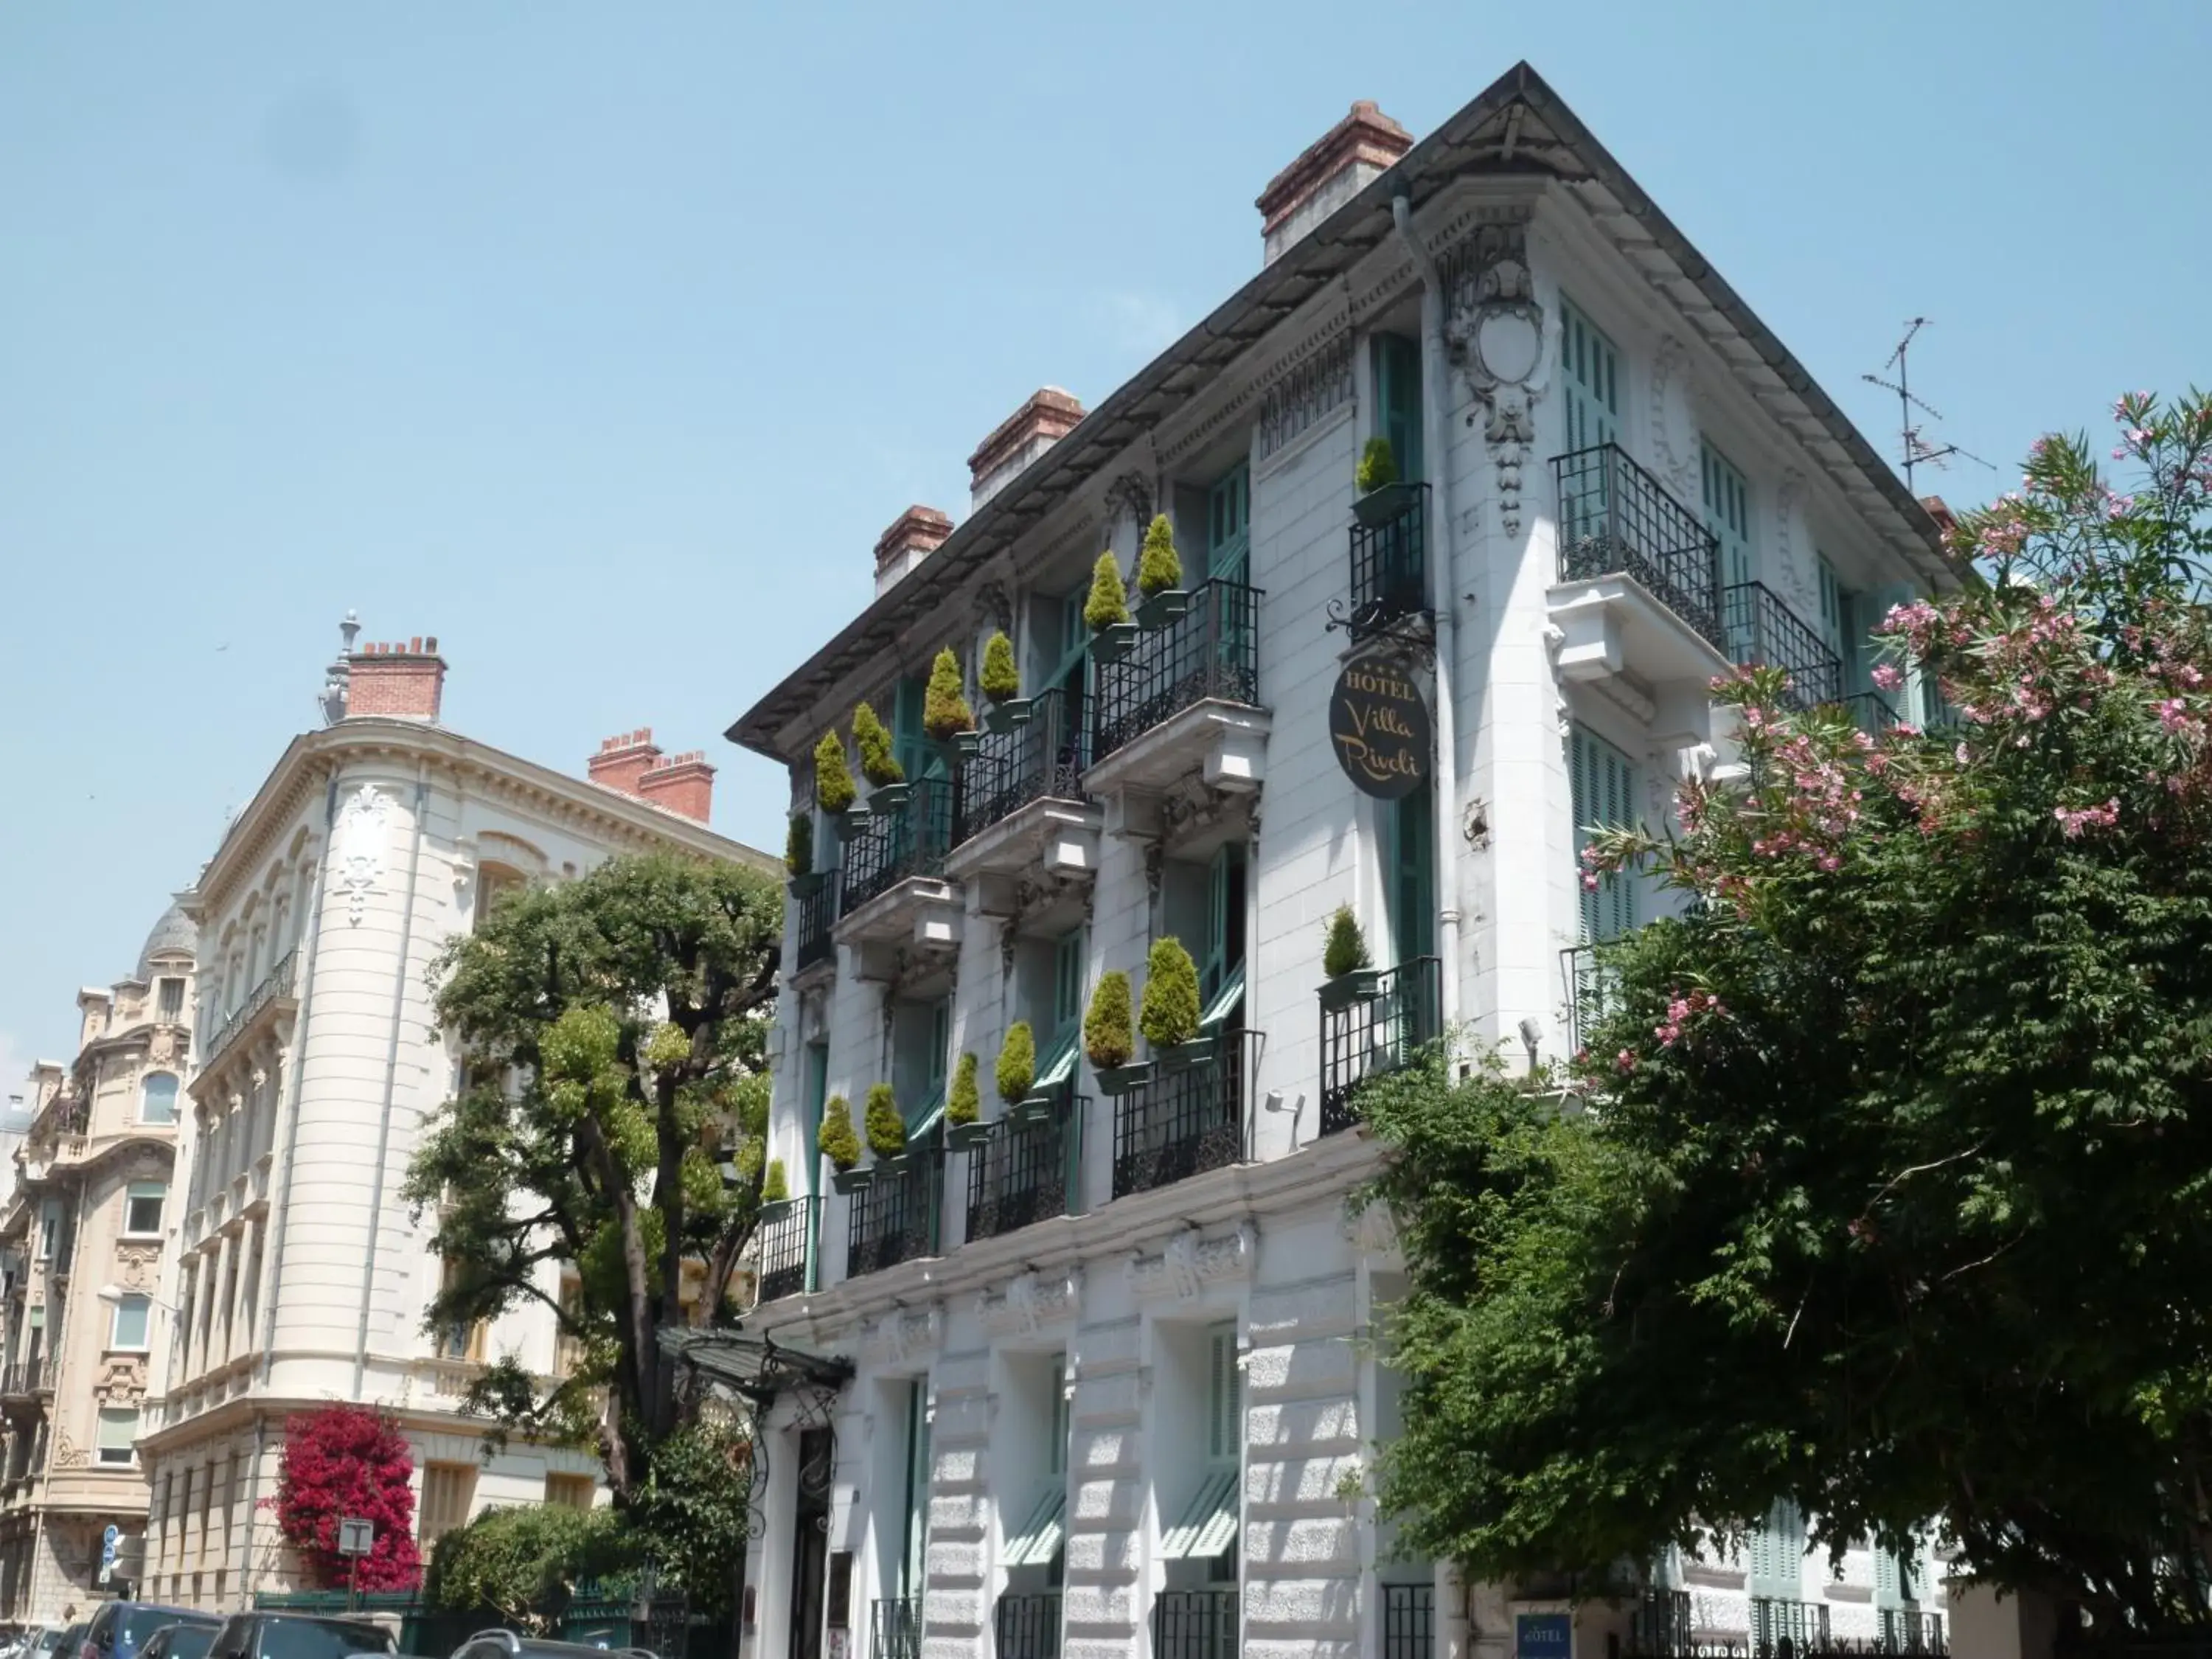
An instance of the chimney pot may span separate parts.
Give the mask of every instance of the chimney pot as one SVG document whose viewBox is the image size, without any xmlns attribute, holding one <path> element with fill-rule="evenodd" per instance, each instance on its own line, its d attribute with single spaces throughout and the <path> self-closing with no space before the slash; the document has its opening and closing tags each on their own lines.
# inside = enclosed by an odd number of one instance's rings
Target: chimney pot
<svg viewBox="0 0 2212 1659">
<path fill-rule="evenodd" d="M 1412 135 L 1369 100 L 1355 100 L 1348 113 L 1270 181 L 1255 203 L 1263 217 L 1263 263 L 1271 263 L 1327 216 L 1398 161 L 1413 144 Z"/>
<path fill-rule="evenodd" d="M 586 775 L 589 781 L 616 792 L 634 797 L 639 795 L 639 779 L 660 758 L 661 751 L 653 744 L 650 727 L 640 727 L 626 733 L 619 733 L 603 739 L 598 753 L 587 758 Z"/>
<path fill-rule="evenodd" d="M 713 780 L 716 769 L 703 760 L 703 750 L 682 752 L 651 766 L 640 775 L 635 793 L 651 804 L 703 824 L 710 819 Z"/>
<path fill-rule="evenodd" d="M 1034 392 L 1017 410 L 991 433 L 969 458 L 971 477 L 971 509 L 979 508 L 1081 422 L 1086 411 L 1079 400 L 1060 387 L 1047 386 Z"/>
<path fill-rule="evenodd" d="M 345 713 L 348 717 L 381 716 L 436 722 L 440 712 L 447 665 L 436 651 L 434 636 L 428 641 L 429 650 L 422 650 L 424 641 L 417 637 L 410 650 L 398 645 L 371 642 L 347 659 Z"/>
</svg>

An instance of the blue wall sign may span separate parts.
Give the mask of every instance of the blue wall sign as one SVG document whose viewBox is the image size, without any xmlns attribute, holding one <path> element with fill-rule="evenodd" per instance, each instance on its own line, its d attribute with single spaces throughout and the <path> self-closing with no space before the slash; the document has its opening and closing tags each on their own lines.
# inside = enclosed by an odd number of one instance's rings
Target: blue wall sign
<svg viewBox="0 0 2212 1659">
<path fill-rule="evenodd" d="M 1571 1620 L 1569 1614 L 1522 1613 L 1516 1615 L 1516 1659 L 1571 1659 Z"/>
</svg>

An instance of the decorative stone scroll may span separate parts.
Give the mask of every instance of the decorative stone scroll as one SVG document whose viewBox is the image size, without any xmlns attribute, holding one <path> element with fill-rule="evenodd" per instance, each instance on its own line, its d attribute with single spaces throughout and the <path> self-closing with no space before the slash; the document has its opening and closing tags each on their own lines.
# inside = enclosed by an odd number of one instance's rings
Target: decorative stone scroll
<svg viewBox="0 0 2212 1659">
<path fill-rule="evenodd" d="M 1208 1238 L 1195 1225 L 1185 1227 L 1170 1237 L 1157 1254 L 1133 1253 L 1127 1264 L 1127 1276 L 1133 1289 L 1139 1297 L 1172 1294 L 1183 1302 L 1194 1300 L 1208 1285 L 1249 1279 L 1256 1261 L 1258 1237 L 1257 1224 L 1248 1218 L 1231 1234 Z"/>
<path fill-rule="evenodd" d="M 1010 1279 L 1000 1291 L 985 1291 L 978 1298 L 978 1316 L 987 1332 L 998 1336 L 1033 1334 L 1044 1327 L 1072 1322 L 1078 1310 L 1081 1291 L 1081 1269 L 1072 1268 L 1042 1273 L 1029 1269 Z"/>
<path fill-rule="evenodd" d="M 1524 475 L 1536 438 L 1534 407 L 1549 385 L 1558 325 L 1535 301 L 1527 255 L 1525 223 L 1517 222 L 1478 225 L 1454 264 L 1455 281 L 1446 327 L 1446 345 L 1480 406 L 1485 440 L 1496 472 L 1503 528 L 1510 537 L 1520 533 Z"/>
</svg>

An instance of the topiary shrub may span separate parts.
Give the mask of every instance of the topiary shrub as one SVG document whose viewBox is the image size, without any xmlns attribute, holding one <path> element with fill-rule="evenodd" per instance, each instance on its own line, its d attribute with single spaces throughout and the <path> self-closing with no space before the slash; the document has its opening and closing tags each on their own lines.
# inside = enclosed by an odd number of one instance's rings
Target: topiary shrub
<svg viewBox="0 0 2212 1659">
<path fill-rule="evenodd" d="M 1127 1066 L 1134 1052 L 1131 985 L 1127 974 L 1120 970 L 1109 970 L 1102 975 L 1085 1013 L 1083 1032 L 1085 1052 L 1094 1067 L 1102 1071 Z"/>
<path fill-rule="evenodd" d="M 1356 486 L 1359 494 L 1365 495 L 1398 482 L 1398 472 L 1392 447 L 1387 437 L 1377 435 L 1368 439 L 1356 469 Z"/>
<path fill-rule="evenodd" d="M 1147 597 L 1181 586 L 1183 571 L 1169 519 L 1163 514 L 1155 516 L 1146 532 L 1139 555 L 1137 573 L 1138 589 Z"/>
<path fill-rule="evenodd" d="M 1102 631 L 1109 627 L 1130 621 L 1126 590 L 1120 570 L 1112 551 L 1101 552 L 1094 569 L 1094 576 L 1085 609 L 1085 620 L 1092 631 Z"/>
<path fill-rule="evenodd" d="M 786 1201 L 790 1196 L 788 1181 L 783 1160 L 771 1159 L 763 1179 L 760 1200 L 763 1204 Z"/>
<path fill-rule="evenodd" d="M 881 787 L 905 781 L 903 770 L 894 753 L 891 735 L 867 702 L 858 702 L 853 714 L 853 731 L 860 752 L 862 774 L 872 786 Z"/>
<path fill-rule="evenodd" d="M 333 1403 L 295 1415 L 286 1422 L 276 1496 L 278 1529 L 317 1588 L 345 1586 L 355 1570 L 353 1561 L 337 1553 L 338 1521 L 344 1516 L 365 1517 L 374 1522 L 372 1553 L 358 1562 L 358 1587 L 368 1590 L 414 1589 L 422 1567 L 414 1536 L 415 1507 L 410 1482 L 415 1462 L 410 1443 L 392 1419 L 371 1407 Z"/>
<path fill-rule="evenodd" d="M 823 811 L 834 814 L 847 811 L 854 804 L 858 793 L 848 767 L 843 742 L 835 731 L 825 732 L 816 745 L 814 758 L 816 801 Z"/>
<path fill-rule="evenodd" d="M 1198 1035 L 1201 1009 L 1199 980 L 1194 961 L 1178 939 L 1170 935 L 1156 941 L 1151 949 L 1139 1023 L 1146 1040 L 1156 1050 L 1191 1042 Z"/>
<path fill-rule="evenodd" d="M 904 1151 L 907 1144 L 904 1121 L 890 1085 L 879 1083 L 871 1087 L 866 1098 L 865 1124 L 869 1146 L 879 1158 L 893 1158 Z"/>
<path fill-rule="evenodd" d="M 1017 1103 L 1029 1096 L 1035 1081 L 1036 1050 L 1033 1032 L 1028 1021 L 1016 1021 L 1008 1028 L 996 1063 L 994 1079 L 999 1097 L 1008 1105 Z"/>
<path fill-rule="evenodd" d="M 821 1153 L 830 1158 L 835 1169 L 841 1172 L 851 1171 L 859 1163 L 861 1149 L 851 1117 L 849 1103 L 842 1095 L 833 1095 L 826 1101 L 817 1135 L 817 1145 Z"/>
<path fill-rule="evenodd" d="M 1332 979 L 1372 965 L 1369 947 L 1356 915 L 1349 905 L 1341 905 L 1334 912 L 1325 927 L 1322 964 L 1324 974 Z"/>
<path fill-rule="evenodd" d="M 973 1053 L 963 1053 L 957 1062 L 947 1098 L 945 1117 L 948 1124 L 961 1125 L 975 1122 L 980 1118 L 980 1093 L 978 1083 L 978 1059 Z"/>
<path fill-rule="evenodd" d="M 961 666 L 956 653 L 948 647 L 940 650 L 935 658 L 925 692 L 923 725 L 929 736 L 940 742 L 948 742 L 957 734 L 974 730 L 975 716 L 965 696 Z"/>
<path fill-rule="evenodd" d="M 1006 702 L 1019 696 L 1019 676 L 1012 642 L 1004 630 L 995 631 L 986 642 L 979 673 L 979 686 L 983 695 L 995 702 Z"/>
<path fill-rule="evenodd" d="M 811 873 L 814 854 L 813 821 L 811 814 L 801 813 L 793 816 L 788 823 L 785 858 L 787 872 L 794 878 Z"/>
</svg>

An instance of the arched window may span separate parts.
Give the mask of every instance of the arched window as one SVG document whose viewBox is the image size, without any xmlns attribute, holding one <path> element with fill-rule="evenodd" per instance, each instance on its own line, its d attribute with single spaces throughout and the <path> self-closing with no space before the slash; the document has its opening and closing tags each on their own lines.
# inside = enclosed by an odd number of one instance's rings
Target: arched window
<svg viewBox="0 0 2212 1659">
<path fill-rule="evenodd" d="M 143 1124 L 173 1125 L 176 1120 L 179 1080 L 174 1074 L 164 1073 L 148 1073 L 142 1082 L 140 1120 Z"/>
<path fill-rule="evenodd" d="M 524 872 L 510 865 L 490 861 L 481 862 L 477 872 L 476 893 L 472 927 L 479 926 L 501 896 L 519 890 L 527 884 L 528 878 Z"/>
</svg>

